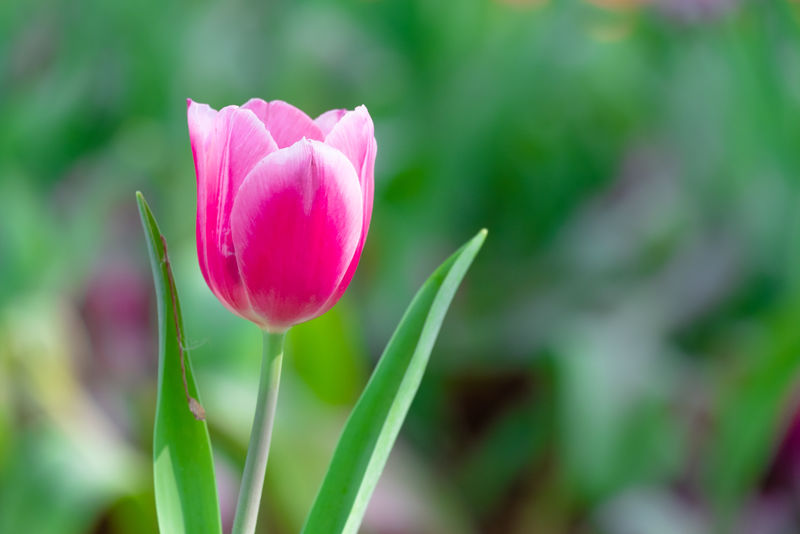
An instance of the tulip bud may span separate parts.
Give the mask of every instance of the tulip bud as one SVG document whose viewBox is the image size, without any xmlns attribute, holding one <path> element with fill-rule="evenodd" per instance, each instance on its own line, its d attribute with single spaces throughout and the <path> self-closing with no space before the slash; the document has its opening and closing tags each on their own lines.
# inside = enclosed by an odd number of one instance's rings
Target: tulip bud
<svg viewBox="0 0 800 534">
<path fill-rule="evenodd" d="M 312 120 L 304 112 L 284 102 L 253 99 L 242 106 L 228 106 L 218 111 L 188 99 L 188 125 L 197 178 L 197 251 L 202 274 L 213 293 L 230 310 L 271 332 L 279 332 L 323 314 L 339 300 L 352 279 L 366 238 L 372 210 L 375 154 L 377 149 L 371 117 L 363 105 L 352 111 L 331 110 Z"/>
</svg>

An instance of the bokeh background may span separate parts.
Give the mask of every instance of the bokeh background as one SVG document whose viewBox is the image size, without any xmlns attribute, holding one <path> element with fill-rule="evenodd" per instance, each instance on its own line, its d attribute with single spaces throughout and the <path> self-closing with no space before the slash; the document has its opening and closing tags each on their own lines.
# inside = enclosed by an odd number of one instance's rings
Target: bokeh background
<svg viewBox="0 0 800 534">
<path fill-rule="evenodd" d="M 800 531 L 800 4 L 790 0 L 507 0 L 239 1 L 209 1 L 7 0 L 0 3 L 0 532 L 4 534 L 155 534 L 151 449 L 156 372 L 155 302 L 134 193 L 144 191 L 170 244 L 194 365 L 209 418 L 225 521 L 231 520 L 255 397 L 261 338 L 256 328 L 226 312 L 205 286 L 197 266 L 194 240 L 195 184 L 185 116 L 186 97 L 218 107 L 257 96 L 290 101 L 313 116 L 333 107 L 369 106 L 379 144 L 373 223 L 360 268 L 346 297 L 325 317 L 291 331 L 262 520 L 262 532 L 297 533 L 315 494 L 344 420 L 414 291 L 440 261 L 483 226 L 491 234 L 454 302 L 417 398 L 365 518 L 364 533 L 786 534 Z"/>
</svg>

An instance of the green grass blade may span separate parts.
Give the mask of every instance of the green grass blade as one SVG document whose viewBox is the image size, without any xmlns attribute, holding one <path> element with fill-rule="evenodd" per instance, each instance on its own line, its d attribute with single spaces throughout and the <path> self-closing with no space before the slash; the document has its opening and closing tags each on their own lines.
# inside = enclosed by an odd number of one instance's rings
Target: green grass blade
<svg viewBox="0 0 800 534">
<path fill-rule="evenodd" d="M 370 498 L 423 376 L 432 348 L 447 310 L 458 287 L 486 237 L 487 231 L 483 230 L 440 266 L 423 285 L 408 308 L 349 418 L 338 443 L 328 471 L 303 529 L 304 534 L 353 534 L 357 532 Z"/>
<path fill-rule="evenodd" d="M 221 524 L 209 435 L 205 421 L 196 419 L 193 413 L 200 415 L 202 409 L 197 401 L 199 397 L 193 377 L 188 351 L 182 351 L 181 340 L 185 340 L 177 291 L 172 277 L 164 239 L 142 194 L 137 192 L 137 200 L 149 252 L 157 297 L 159 344 L 158 394 L 154 433 L 154 476 L 156 507 L 160 531 L 164 534 L 221 534 Z"/>
</svg>

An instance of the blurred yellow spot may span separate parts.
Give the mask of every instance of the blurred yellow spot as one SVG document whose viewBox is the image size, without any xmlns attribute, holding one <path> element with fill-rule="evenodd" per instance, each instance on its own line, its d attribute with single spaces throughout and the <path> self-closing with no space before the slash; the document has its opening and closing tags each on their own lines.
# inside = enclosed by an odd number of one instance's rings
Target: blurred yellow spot
<svg viewBox="0 0 800 534">
<path fill-rule="evenodd" d="M 623 40 L 631 34 L 631 25 L 629 21 L 616 21 L 607 23 L 597 24 L 589 28 L 589 34 L 598 41 L 605 42 L 615 42 Z"/>
</svg>

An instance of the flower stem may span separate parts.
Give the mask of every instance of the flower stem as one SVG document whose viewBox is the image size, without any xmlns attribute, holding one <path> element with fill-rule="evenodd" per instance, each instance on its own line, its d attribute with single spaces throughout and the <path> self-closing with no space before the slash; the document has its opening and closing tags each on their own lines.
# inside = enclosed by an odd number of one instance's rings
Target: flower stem
<svg viewBox="0 0 800 534">
<path fill-rule="evenodd" d="M 264 332 L 263 357 L 257 403 L 235 516 L 233 527 L 231 534 L 253 534 L 255 530 L 263 486 L 277 401 L 285 333 L 274 333 Z"/>
</svg>

